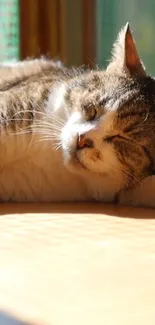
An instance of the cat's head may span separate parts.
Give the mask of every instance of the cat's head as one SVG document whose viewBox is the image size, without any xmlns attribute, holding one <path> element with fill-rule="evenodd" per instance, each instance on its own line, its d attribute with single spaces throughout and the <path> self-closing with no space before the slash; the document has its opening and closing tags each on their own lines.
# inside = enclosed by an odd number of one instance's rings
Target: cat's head
<svg viewBox="0 0 155 325">
<path fill-rule="evenodd" d="M 79 172 L 84 174 L 95 173 L 102 175 L 100 176 L 109 175 L 120 181 L 120 187 L 128 187 L 135 184 L 145 177 L 154 173 L 155 169 L 155 81 L 152 77 L 148 76 L 142 63 L 138 55 L 134 41 L 128 23 L 120 33 L 118 39 L 114 45 L 112 60 L 105 71 L 93 71 L 82 74 L 73 79 L 69 84 L 64 85 L 58 89 L 58 101 L 60 105 L 69 114 L 61 131 L 60 137 L 63 153 L 65 165 L 74 172 Z"/>
</svg>

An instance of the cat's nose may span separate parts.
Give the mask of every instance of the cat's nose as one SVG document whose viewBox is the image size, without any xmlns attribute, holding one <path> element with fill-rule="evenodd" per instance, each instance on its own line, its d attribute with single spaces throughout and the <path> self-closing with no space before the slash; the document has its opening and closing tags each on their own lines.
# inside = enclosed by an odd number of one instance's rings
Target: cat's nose
<svg viewBox="0 0 155 325">
<path fill-rule="evenodd" d="M 92 140 L 85 135 L 86 134 L 82 134 L 78 136 L 77 143 L 77 149 L 80 149 L 92 147 L 94 146 L 93 140 Z"/>
</svg>

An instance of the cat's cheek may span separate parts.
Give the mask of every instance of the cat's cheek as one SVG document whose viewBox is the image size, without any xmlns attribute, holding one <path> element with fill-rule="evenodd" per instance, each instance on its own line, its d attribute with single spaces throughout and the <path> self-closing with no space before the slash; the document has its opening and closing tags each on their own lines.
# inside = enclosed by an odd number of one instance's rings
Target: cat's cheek
<svg viewBox="0 0 155 325">
<path fill-rule="evenodd" d="M 116 173 L 113 166 L 114 166 L 118 167 L 118 163 L 119 164 L 116 156 L 110 146 L 103 146 L 105 147 L 99 150 L 98 150 L 95 148 L 90 148 L 79 151 L 78 156 L 79 154 L 79 160 L 91 171 L 97 173 L 108 175 L 112 175 L 112 173 Z"/>
</svg>

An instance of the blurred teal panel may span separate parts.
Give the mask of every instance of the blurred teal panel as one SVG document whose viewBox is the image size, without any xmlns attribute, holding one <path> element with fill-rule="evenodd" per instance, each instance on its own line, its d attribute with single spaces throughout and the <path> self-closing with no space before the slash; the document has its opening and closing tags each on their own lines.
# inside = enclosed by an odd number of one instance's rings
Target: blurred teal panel
<svg viewBox="0 0 155 325">
<path fill-rule="evenodd" d="M 19 59 L 19 1 L 17 0 L 0 0 L 0 62 L 2 62 L 15 61 Z"/>
<path fill-rule="evenodd" d="M 153 0 L 111 0 L 96 0 L 97 8 L 97 15 L 96 19 L 97 23 L 97 61 L 100 67 L 104 67 L 107 65 L 107 61 L 110 59 L 111 53 L 112 45 L 115 40 L 120 29 L 125 25 L 127 21 L 130 23 L 133 34 L 137 45 L 138 51 L 149 73 L 155 74 L 155 1 Z"/>
</svg>

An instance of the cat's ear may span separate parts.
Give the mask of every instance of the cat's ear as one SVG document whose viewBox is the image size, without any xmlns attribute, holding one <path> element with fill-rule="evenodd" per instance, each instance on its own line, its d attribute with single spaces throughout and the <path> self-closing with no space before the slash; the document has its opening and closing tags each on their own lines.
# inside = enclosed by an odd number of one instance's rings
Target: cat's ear
<svg viewBox="0 0 155 325">
<path fill-rule="evenodd" d="M 112 60 L 109 66 L 113 66 L 113 68 L 120 69 L 122 69 L 131 74 L 135 74 L 143 76 L 146 75 L 145 69 L 142 62 L 141 61 L 136 48 L 135 42 L 132 35 L 129 24 L 128 22 L 124 28 L 123 28 L 119 34 L 117 41 L 114 43 L 113 54 Z"/>
</svg>

